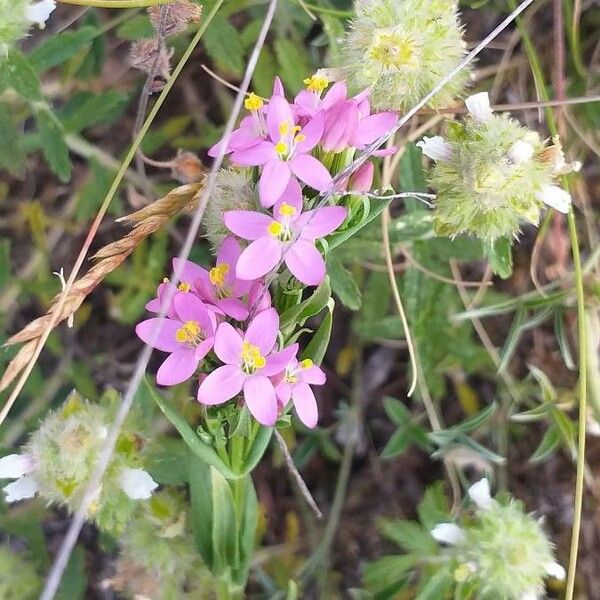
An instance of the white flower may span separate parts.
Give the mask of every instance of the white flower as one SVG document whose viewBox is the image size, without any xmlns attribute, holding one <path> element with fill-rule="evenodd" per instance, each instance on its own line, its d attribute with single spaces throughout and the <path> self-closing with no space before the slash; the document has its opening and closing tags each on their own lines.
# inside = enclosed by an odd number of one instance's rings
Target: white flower
<svg viewBox="0 0 600 600">
<path fill-rule="evenodd" d="M 33 475 L 29 474 L 21 477 L 3 488 L 6 495 L 6 502 L 10 503 L 25 499 L 34 497 L 39 490 L 39 486 Z"/>
<path fill-rule="evenodd" d="M 566 574 L 564 567 L 555 561 L 545 565 L 546 573 L 551 577 L 560 580 L 565 580 Z"/>
<path fill-rule="evenodd" d="M 438 542 L 450 545 L 455 545 L 465 541 L 465 535 L 462 529 L 458 525 L 451 523 L 442 523 L 437 525 L 431 530 L 431 534 Z"/>
<path fill-rule="evenodd" d="M 521 596 L 520 600 L 539 600 L 540 597 L 537 591 L 533 590 L 532 590 L 525 593 Z"/>
<path fill-rule="evenodd" d="M 492 497 L 491 497 L 489 481 L 485 478 L 483 478 L 468 489 L 468 495 L 480 510 L 487 510 L 493 505 L 494 501 Z"/>
<path fill-rule="evenodd" d="M 56 0 L 41 0 L 29 5 L 26 12 L 27 19 L 38 26 L 43 28 L 50 15 L 56 7 Z"/>
<path fill-rule="evenodd" d="M 531 159 L 535 152 L 534 147 L 528 142 L 521 140 L 516 141 L 508 151 L 508 157 L 510 161 L 514 164 L 518 165 L 526 162 Z"/>
<path fill-rule="evenodd" d="M 158 485 L 147 472 L 141 469 L 133 469 L 125 467 L 121 470 L 120 479 L 120 483 L 123 490 L 130 498 L 135 500 L 142 499 L 147 499 L 151 497 L 152 491 L 158 487 Z"/>
<path fill-rule="evenodd" d="M 469 112 L 475 121 L 482 122 L 489 120 L 492 116 L 492 111 L 490 105 L 489 96 L 487 92 L 482 92 L 471 96 L 465 100 L 465 104 Z"/>
<path fill-rule="evenodd" d="M 12 454 L 0 458 L 0 479 L 16 479 L 32 472 L 35 468 L 35 464 L 32 456 L 28 454 Z"/>
<path fill-rule="evenodd" d="M 452 149 L 449 143 L 441 136 L 434 136 L 430 137 L 424 136 L 422 140 L 417 143 L 416 146 L 421 148 L 423 154 L 435 161 L 446 161 L 450 159 L 452 155 Z"/>
<path fill-rule="evenodd" d="M 552 185 L 547 185 L 538 193 L 538 198 L 543 202 L 549 206 L 560 212 L 567 214 L 569 211 L 571 203 L 571 197 L 569 193 L 558 186 Z"/>
</svg>

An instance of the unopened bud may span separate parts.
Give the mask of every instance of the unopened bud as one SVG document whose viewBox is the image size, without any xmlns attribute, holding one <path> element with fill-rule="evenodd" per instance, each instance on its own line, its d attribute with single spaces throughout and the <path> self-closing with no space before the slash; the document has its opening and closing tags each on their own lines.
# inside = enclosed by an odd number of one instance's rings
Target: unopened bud
<svg viewBox="0 0 600 600">
<path fill-rule="evenodd" d="M 155 30 L 165 36 L 171 36 L 185 31 L 190 23 L 199 21 L 202 13 L 202 8 L 189 0 L 178 0 L 167 5 L 156 5 L 148 8 L 149 17 Z"/>
</svg>

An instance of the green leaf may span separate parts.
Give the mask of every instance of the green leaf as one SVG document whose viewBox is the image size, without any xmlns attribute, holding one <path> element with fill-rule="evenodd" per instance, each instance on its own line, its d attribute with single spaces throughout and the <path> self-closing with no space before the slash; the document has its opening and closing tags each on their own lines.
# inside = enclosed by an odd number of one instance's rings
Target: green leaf
<svg viewBox="0 0 600 600">
<path fill-rule="evenodd" d="M 385 397 L 383 400 L 384 410 L 392 422 L 397 426 L 405 426 L 411 421 L 411 414 L 407 407 L 403 403 L 396 399 L 391 397 Z"/>
<path fill-rule="evenodd" d="M 117 30 L 117 36 L 123 39 L 132 41 L 144 38 L 149 38 L 154 36 L 155 32 L 151 22 L 146 14 L 140 14 L 129 17 Z"/>
<path fill-rule="evenodd" d="M 475 430 L 485 423 L 494 413 L 497 407 L 496 403 L 493 403 L 488 406 L 472 417 L 464 421 L 455 427 L 456 429 L 462 431 L 466 433 L 471 432 Z"/>
<path fill-rule="evenodd" d="M 129 95 L 115 90 L 110 90 L 100 94 L 92 94 L 85 92 L 75 95 L 59 114 L 61 120 L 66 131 L 70 133 L 77 133 L 89 127 L 103 123 L 110 123 L 120 117 L 129 102 Z"/>
<path fill-rule="evenodd" d="M 306 49 L 300 46 L 290 39 L 280 37 L 276 39 L 274 46 L 276 59 L 279 65 L 279 73 L 286 88 L 293 94 L 299 91 L 303 81 L 313 70 L 307 59 Z"/>
<path fill-rule="evenodd" d="M 9 238 L 0 238 L 0 289 L 6 285 L 11 279 L 11 263 L 10 259 L 11 241 Z"/>
<path fill-rule="evenodd" d="M 576 365 L 571 351 L 567 333 L 565 329 L 563 314 L 562 310 L 555 310 L 555 333 L 558 345 L 566 367 L 572 371 L 576 371 Z"/>
<path fill-rule="evenodd" d="M 203 38 L 203 42 L 207 52 L 219 68 L 235 75 L 240 75 L 244 67 L 245 51 L 240 34 L 222 15 L 217 14 L 213 19 L 206 31 Z"/>
<path fill-rule="evenodd" d="M 231 489 L 227 481 L 214 467 L 210 467 L 210 491 L 212 495 L 212 537 L 213 559 L 213 574 L 225 573 L 231 568 L 236 568 L 239 562 L 238 532 L 234 501 Z"/>
<path fill-rule="evenodd" d="M 23 176 L 26 156 L 19 144 L 19 135 L 15 127 L 5 104 L 0 103 L 0 166 L 8 171 L 13 175 L 17 177 Z"/>
<path fill-rule="evenodd" d="M 398 598 L 398 593 L 405 584 L 408 578 L 409 573 L 415 564 L 416 558 L 410 555 L 392 555 L 386 556 L 366 565 L 364 571 L 364 580 L 368 589 L 376 593 L 375 600 L 390 600 Z"/>
<path fill-rule="evenodd" d="M 245 584 L 254 554 L 254 550 L 256 543 L 256 534 L 259 518 L 259 504 L 255 488 L 252 479 L 248 476 L 244 480 L 245 503 L 240 528 L 240 566 L 237 575 L 237 580 L 241 586 Z"/>
<path fill-rule="evenodd" d="M 29 59 L 34 69 L 40 72 L 63 63 L 84 48 L 88 47 L 93 39 L 98 35 L 98 31 L 97 27 L 87 26 L 74 31 L 66 31 L 50 37 L 36 48 L 29 55 Z"/>
<path fill-rule="evenodd" d="M 334 301 L 330 298 L 327 306 L 328 310 L 319 327 L 306 347 L 302 354 L 303 359 L 308 358 L 312 360 L 315 364 L 320 365 L 322 362 L 329 345 L 333 322 L 333 317 Z"/>
<path fill-rule="evenodd" d="M 548 459 L 560 445 L 562 437 L 559 428 L 553 424 L 546 431 L 539 445 L 528 461 L 532 463 L 541 463 Z"/>
<path fill-rule="evenodd" d="M 385 459 L 396 457 L 405 451 L 412 441 L 411 431 L 407 428 L 400 428 L 391 437 L 381 453 L 381 457 Z"/>
<path fill-rule="evenodd" d="M 225 464 L 212 447 L 201 440 L 196 433 L 183 417 L 177 412 L 173 406 L 160 395 L 146 377 L 145 382 L 151 396 L 161 410 L 172 424 L 179 432 L 183 440 L 194 454 L 203 462 L 214 467 L 228 479 L 237 479 L 242 476 L 234 472 L 229 466 Z"/>
<path fill-rule="evenodd" d="M 151 444 L 147 452 L 147 465 L 146 469 L 157 483 L 168 485 L 179 485 L 188 481 L 189 477 L 189 458 L 190 452 L 188 447 L 183 440 L 163 437 Z"/>
<path fill-rule="evenodd" d="M 193 455 L 189 456 L 190 464 L 190 475 L 189 479 L 190 497 L 190 519 L 195 545 L 207 566 L 212 570 L 213 564 L 212 527 L 212 511 L 213 513 L 211 486 L 210 467 L 195 460 Z"/>
<path fill-rule="evenodd" d="M 431 531 L 437 524 L 450 521 L 450 507 L 444 489 L 444 481 L 438 481 L 427 487 L 424 495 L 417 508 L 420 522 L 426 530 Z"/>
<path fill-rule="evenodd" d="M 513 265 L 511 241 L 507 238 L 500 238 L 494 242 L 483 244 L 484 255 L 488 258 L 492 271 L 503 279 L 507 279 L 512 275 Z"/>
<path fill-rule="evenodd" d="M 452 573 L 447 570 L 446 571 L 443 566 L 428 579 L 424 581 L 417 594 L 414 600 L 439 600 L 446 597 L 446 596 L 454 584 L 454 579 Z"/>
<path fill-rule="evenodd" d="M 41 149 L 48 164 L 54 173 L 58 176 L 61 181 L 66 182 L 70 180 L 72 168 L 72 164 L 69 155 L 69 150 L 64 138 L 64 132 L 61 125 L 53 114 L 47 110 L 41 110 L 36 113 L 36 118 L 40 135 L 40 139 Z"/>
<path fill-rule="evenodd" d="M 349 309 L 355 311 L 360 309 L 361 303 L 361 292 L 352 274 L 344 265 L 337 255 L 329 255 L 327 259 L 327 271 L 330 278 L 332 291 L 336 294 L 341 302 Z"/>
<path fill-rule="evenodd" d="M 280 328 L 284 334 L 286 338 L 297 326 L 302 327 L 308 318 L 316 315 L 326 307 L 331 297 L 331 290 L 328 276 L 322 282 L 316 289 L 309 298 L 294 306 L 285 311 L 281 316 L 280 321 Z"/>
<path fill-rule="evenodd" d="M 421 525 L 413 521 L 401 520 L 393 520 L 381 518 L 377 520 L 377 526 L 383 535 L 407 551 L 420 555 L 435 554 L 438 547 L 436 540 L 431 536 L 430 532 L 425 530 Z"/>
<path fill-rule="evenodd" d="M 25 55 L 16 49 L 12 48 L 6 60 L 6 68 L 2 65 L 7 83 L 20 95 L 25 99 L 34 101 L 42 99 L 41 88 L 37 73 Z"/>
<path fill-rule="evenodd" d="M 250 447 L 247 451 L 245 457 L 241 474 L 239 475 L 243 476 L 249 474 L 261 460 L 270 442 L 273 432 L 273 428 L 270 427 L 260 426 L 259 430 Z"/>
<path fill-rule="evenodd" d="M 86 554 L 84 549 L 80 546 L 76 546 L 70 557 L 63 575 L 61 579 L 61 583 L 56 596 L 57 600 L 79 600 L 84 598 L 87 586 L 87 576 L 85 568 Z"/>
</svg>

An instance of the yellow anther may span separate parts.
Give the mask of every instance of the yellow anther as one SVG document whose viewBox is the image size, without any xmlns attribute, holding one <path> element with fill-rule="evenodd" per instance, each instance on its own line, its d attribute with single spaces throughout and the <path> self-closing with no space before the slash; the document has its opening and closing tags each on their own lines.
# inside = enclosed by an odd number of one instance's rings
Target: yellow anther
<svg viewBox="0 0 600 600">
<path fill-rule="evenodd" d="M 278 222 L 277 221 L 273 221 L 273 222 L 269 224 L 268 229 L 269 234 L 275 237 L 279 237 L 283 231 L 283 226 Z"/>
<path fill-rule="evenodd" d="M 472 568 L 467 564 L 460 564 L 453 572 L 453 576 L 456 582 L 461 583 L 465 582 L 470 576 L 473 572 Z"/>
<path fill-rule="evenodd" d="M 257 369 L 263 369 L 266 365 L 266 358 L 262 356 L 258 347 L 246 341 L 243 341 L 242 348 L 241 358 L 243 362 L 243 368 L 248 373 L 252 373 Z"/>
<path fill-rule="evenodd" d="M 293 127 L 292 132 L 296 133 L 297 132 L 301 131 L 301 127 L 298 125 L 297 125 Z"/>
<path fill-rule="evenodd" d="M 178 290 L 184 292 L 188 292 L 191 290 L 191 286 L 189 283 L 185 282 L 181 282 L 178 286 Z"/>
<path fill-rule="evenodd" d="M 275 146 L 275 150 L 277 154 L 282 155 L 286 154 L 288 149 L 287 145 L 283 142 L 279 141 Z"/>
<path fill-rule="evenodd" d="M 209 278 L 212 284 L 218 287 L 222 287 L 225 283 L 226 277 L 230 270 L 230 265 L 227 263 L 219 263 L 209 271 Z"/>
<path fill-rule="evenodd" d="M 176 332 L 176 341 L 183 343 L 189 342 L 192 343 L 198 343 L 201 331 L 199 324 L 195 321 L 191 320 L 183 324 Z"/>
<path fill-rule="evenodd" d="M 169 283 L 170 280 L 168 279 L 170 278 L 164 277 L 163 279 L 163 283 Z"/>
<path fill-rule="evenodd" d="M 294 140 L 297 144 L 298 143 L 305 141 L 306 137 L 304 134 L 299 134 L 295 136 Z"/>
<path fill-rule="evenodd" d="M 418 64 L 416 53 L 417 48 L 415 42 L 410 37 L 406 37 L 393 33 L 385 33 L 381 32 L 376 34 L 370 50 L 370 56 L 375 60 L 379 61 L 385 65 L 399 68 L 402 67 L 416 67 Z"/>
<path fill-rule="evenodd" d="M 328 79 L 322 76 L 316 75 L 312 75 L 312 76 L 303 80 L 303 82 L 307 87 L 308 90 L 313 92 L 320 93 L 327 87 L 329 83 Z"/>
<path fill-rule="evenodd" d="M 310 359 L 305 359 L 301 361 L 300 360 L 299 366 L 303 369 L 308 369 L 313 367 L 314 365 L 313 361 Z"/>
<path fill-rule="evenodd" d="M 259 110 L 264 104 L 263 100 L 253 92 L 245 99 L 244 104 L 246 110 L 253 111 Z"/>
<path fill-rule="evenodd" d="M 279 124 L 279 132 L 281 136 L 284 136 L 288 134 L 290 129 L 289 124 L 290 123 L 286 121 Z"/>
<path fill-rule="evenodd" d="M 291 384 L 293 384 L 297 383 L 297 378 L 295 374 L 294 373 L 290 373 L 288 372 L 286 376 L 286 381 Z"/>
<path fill-rule="evenodd" d="M 284 202 L 280 207 L 279 210 L 280 215 L 286 217 L 291 217 L 295 215 L 297 211 L 296 208 Z"/>
</svg>

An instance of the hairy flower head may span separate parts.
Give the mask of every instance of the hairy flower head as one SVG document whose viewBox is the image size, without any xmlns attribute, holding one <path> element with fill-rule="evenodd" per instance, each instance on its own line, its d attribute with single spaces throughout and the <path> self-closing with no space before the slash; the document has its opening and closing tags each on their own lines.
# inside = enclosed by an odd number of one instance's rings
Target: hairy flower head
<svg viewBox="0 0 600 600">
<path fill-rule="evenodd" d="M 403 111 L 412 106 L 434 87 L 444 76 L 460 62 L 465 50 L 461 26 L 458 19 L 457 4 L 454 0 L 432 0 L 425 2 L 418 0 L 356 0 L 356 15 L 346 39 L 343 70 L 354 93 L 369 87 L 371 103 L 378 110 L 388 109 Z M 430 101 L 430 106 L 437 107 L 450 104 L 455 97 L 461 94 L 469 75 L 468 70 L 464 70 Z"/>
<path fill-rule="evenodd" d="M 507 115 L 492 114 L 487 93 L 473 95 L 466 102 L 469 113 L 463 122 L 449 122 L 445 135 L 426 138 L 418 144 L 425 155 L 436 161 L 428 180 L 436 195 L 434 221 L 437 232 L 441 235 L 455 236 L 461 234 L 471 234 L 492 243 L 500 237 L 514 237 L 523 223 L 538 224 L 543 206 L 547 204 L 563 212 L 567 212 L 570 204 L 569 194 L 552 183 L 558 173 L 555 158 L 559 151 L 552 152 L 534 131 L 522 126 Z"/>
</svg>

